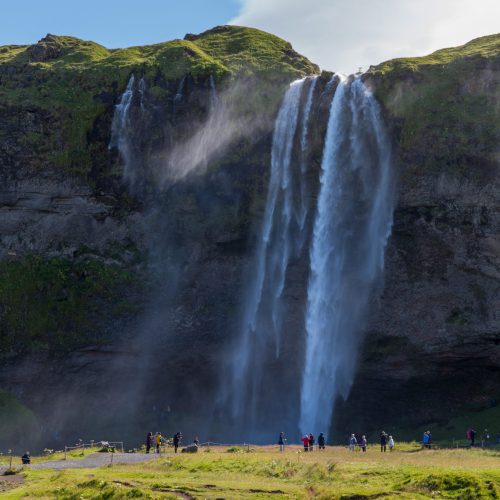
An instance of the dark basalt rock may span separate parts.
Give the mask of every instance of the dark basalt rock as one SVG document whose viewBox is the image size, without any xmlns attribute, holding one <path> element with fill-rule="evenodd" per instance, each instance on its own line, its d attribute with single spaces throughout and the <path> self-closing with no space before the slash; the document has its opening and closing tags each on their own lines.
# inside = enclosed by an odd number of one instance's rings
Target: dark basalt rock
<svg viewBox="0 0 500 500">
<path fill-rule="evenodd" d="M 60 43 L 55 35 L 47 34 L 46 37 L 42 38 L 37 44 L 33 45 L 27 49 L 31 61 L 41 62 L 48 61 L 53 59 L 57 59 L 60 55 L 62 51 L 62 44 Z"/>
</svg>

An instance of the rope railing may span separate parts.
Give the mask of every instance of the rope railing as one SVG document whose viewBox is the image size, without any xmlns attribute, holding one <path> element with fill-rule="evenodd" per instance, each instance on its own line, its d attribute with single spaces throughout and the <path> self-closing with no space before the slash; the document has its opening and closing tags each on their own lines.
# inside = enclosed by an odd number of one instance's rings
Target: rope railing
<svg viewBox="0 0 500 500">
<path fill-rule="evenodd" d="M 91 449 L 99 446 L 102 447 L 107 447 L 112 449 L 113 451 L 119 448 L 123 454 L 124 452 L 124 441 L 104 441 L 106 440 L 96 441 L 92 440 L 88 443 L 82 442 L 77 444 L 73 446 L 66 446 L 65 444 L 64 451 L 64 460 L 67 460 L 67 452 L 74 450 L 82 450 L 83 453 L 86 448 Z"/>
</svg>

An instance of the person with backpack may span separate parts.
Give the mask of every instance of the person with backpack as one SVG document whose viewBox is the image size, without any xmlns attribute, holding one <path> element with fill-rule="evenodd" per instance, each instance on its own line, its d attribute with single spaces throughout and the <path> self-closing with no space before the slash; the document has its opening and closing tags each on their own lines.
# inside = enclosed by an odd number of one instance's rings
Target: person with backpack
<svg viewBox="0 0 500 500">
<path fill-rule="evenodd" d="M 367 448 L 367 439 L 365 435 L 363 435 L 361 439 L 361 443 L 360 445 L 363 452 L 366 452 Z"/>
<path fill-rule="evenodd" d="M 311 451 L 311 453 L 314 449 L 314 445 L 315 441 L 314 437 L 312 433 L 310 433 L 309 436 L 309 451 Z"/>
<path fill-rule="evenodd" d="M 309 449 L 309 436 L 307 435 L 305 435 L 301 440 L 303 444 L 304 448 L 304 452 L 307 452 Z"/>
<path fill-rule="evenodd" d="M 286 440 L 284 436 L 284 432 L 280 432 L 279 437 L 278 443 L 279 445 L 280 452 L 284 452 L 285 446 L 285 442 Z"/>
<path fill-rule="evenodd" d="M 30 452 L 28 451 L 26 451 L 24 455 L 21 458 L 23 466 L 24 465 L 29 465 L 31 462 Z"/>
<path fill-rule="evenodd" d="M 163 439 L 161 434 L 162 433 L 158 431 L 155 436 L 155 439 L 156 453 L 160 454 L 160 447 L 162 443 Z"/>
<path fill-rule="evenodd" d="M 325 438 L 324 433 L 320 433 L 318 437 L 318 446 L 319 450 L 325 450 Z"/>
<path fill-rule="evenodd" d="M 147 434 L 146 441 L 146 453 L 149 454 L 153 443 L 153 437 L 152 432 L 148 432 Z"/>
<path fill-rule="evenodd" d="M 173 437 L 173 441 L 174 449 L 175 453 L 177 453 L 178 448 L 182 438 L 182 434 L 179 432 L 177 432 Z"/>
<path fill-rule="evenodd" d="M 386 431 L 382 431 L 380 437 L 381 452 L 386 452 L 387 440 L 388 435 L 384 432 Z"/>
<path fill-rule="evenodd" d="M 355 434 L 351 434 L 351 436 L 349 440 L 349 450 L 354 452 L 357 444 L 357 438 L 356 440 Z"/>
</svg>

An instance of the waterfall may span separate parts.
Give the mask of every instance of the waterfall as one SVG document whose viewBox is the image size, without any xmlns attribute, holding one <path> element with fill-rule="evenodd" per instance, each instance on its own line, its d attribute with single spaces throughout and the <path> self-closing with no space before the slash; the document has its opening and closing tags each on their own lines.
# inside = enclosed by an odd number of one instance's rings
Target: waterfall
<svg viewBox="0 0 500 500">
<path fill-rule="evenodd" d="M 306 227 L 306 222 L 308 210 L 307 194 L 307 182 L 306 178 L 308 162 L 307 160 L 308 146 L 308 136 L 310 117 L 315 91 L 319 76 L 313 76 L 308 91 L 303 113 L 301 134 L 300 135 L 300 177 L 299 181 L 300 199 L 299 206 L 296 212 L 296 218 L 298 226 L 298 235 L 296 239 L 296 256 L 300 255 L 307 236 Z"/>
<path fill-rule="evenodd" d="M 385 248 L 392 227 L 393 193 L 390 172 L 391 152 L 389 138 L 384 129 L 378 104 L 359 78 L 350 77 L 339 83 L 332 101 L 326 135 L 321 168 L 320 187 L 310 253 L 310 272 L 305 323 L 306 331 L 306 350 L 301 391 L 300 430 L 304 433 L 310 430 L 328 432 L 335 401 L 338 396 L 346 398 L 352 384 L 363 327 L 375 287 L 383 269 Z"/>
<path fill-rule="evenodd" d="M 180 81 L 179 84 L 178 88 L 173 100 L 174 108 L 174 112 L 176 111 L 178 107 L 182 102 L 184 98 L 184 86 L 186 78 L 185 74 Z"/>
<path fill-rule="evenodd" d="M 282 296 L 285 284 L 286 271 L 292 251 L 292 244 L 290 231 L 293 212 L 293 191 L 291 166 L 292 160 L 292 153 L 298 121 L 301 95 L 305 80 L 299 80 L 292 83 L 285 95 L 275 123 L 271 155 L 271 169 L 264 218 L 256 255 L 252 278 L 246 299 L 240 341 L 234 352 L 232 362 L 232 409 L 233 417 L 247 416 L 255 411 L 262 387 L 262 379 L 264 366 L 270 357 L 279 358 L 280 350 L 283 307 Z"/>
<path fill-rule="evenodd" d="M 128 136 L 128 130 L 129 110 L 133 96 L 133 90 L 135 78 L 133 74 L 129 77 L 129 80 L 125 90 L 121 96 L 118 104 L 116 104 L 111 127 L 111 139 L 108 147 L 111 149 L 113 147 L 117 147 L 126 162 L 129 155 L 126 144 Z"/>
<path fill-rule="evenodd" d="M 132 150 L 132 138 L 133 128 L 130 122 L 130 111 L 134 93 L 134 87 L 135 77 L 133 73 L 129 79 L 127 86 L 115 108 L 111 129 L 111 139 L 108 148 L 110 149 L 116 146 L 124 163 L 123 172 L 123 178 L 128 184 L 132 183 L 135 177 L 132 170 L 133 157 Z M 144 84 L 139 88 L 142 88 L 141 95 L 141 105 L 142 103 L 142 95 L 144 91 Z"/>
<path fill-rule="evenodd" d="M 213 109 L 217 106 L 219 99 L 217 93 L 215 82 L 215 80 L 213 76 L 213 74 L 210 74 L 209 80 L 210 92 L 210 108 Z"/>
</svg>

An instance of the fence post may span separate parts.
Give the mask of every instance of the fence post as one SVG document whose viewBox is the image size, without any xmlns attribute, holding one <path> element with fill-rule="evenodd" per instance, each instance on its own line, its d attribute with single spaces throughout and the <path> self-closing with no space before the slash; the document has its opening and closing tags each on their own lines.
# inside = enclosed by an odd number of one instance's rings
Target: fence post
<svg viewBox="0 0 500 500">
<path fill-rule="evenodd" d="M 67 458 L 67 447 L 65 444 L 64 455 L 64 460 L 68 459 Z"/>
<path fill-rule="evenodd" d="M 9 450 L 10 454 L 10 461 L 9 470 L 12 470 L 12 450 Z"/>
<path fill-rule="evenodd" d="M 111 462 L 109 463 L 113 464 L 113 455 L 115 454 L 111 453 Z"/>
<path fill-rule="evenodd" d="M 250 443 L 247 443 L 247 450 L 249 453 L 250 449 Z"/>
</svg>

